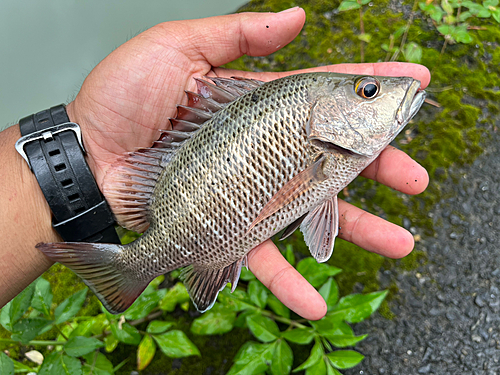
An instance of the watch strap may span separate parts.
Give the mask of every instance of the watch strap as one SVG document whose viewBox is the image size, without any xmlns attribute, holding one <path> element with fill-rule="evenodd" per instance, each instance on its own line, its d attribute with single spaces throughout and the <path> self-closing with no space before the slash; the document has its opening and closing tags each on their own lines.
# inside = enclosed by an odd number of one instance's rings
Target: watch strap
<svg viewBox="0 0 500 375">
<path fill-rule="evenodd" d="M 114 228 L 115 221 L 111 211 L 100 191 L 85 159 L 79 126 L 69 121 L 64 105 L 59 105 L 21 119 L 19 123 L 22 137 L 15 146 L 24 158 L 25 157 L 36 178 L 53 214 L 52 225 L 65 241 L 80 242 L 97 242 L 120 243 L 119 238 Z"/>
</svg>

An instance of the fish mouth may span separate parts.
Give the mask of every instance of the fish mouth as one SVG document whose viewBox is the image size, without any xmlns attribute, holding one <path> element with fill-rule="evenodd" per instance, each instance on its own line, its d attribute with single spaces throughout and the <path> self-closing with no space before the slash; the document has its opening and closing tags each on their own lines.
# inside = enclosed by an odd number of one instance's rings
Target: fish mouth
<svg viewBox="0 0 500 375">
<path fill-rule="evenodd" d="M 396 116 L 398 127 L 398 129 L 402 129 L 415 115 L 417 113 L 424 102 L 426 96 L 426 92 L 424 90 L 420 90 L 420 81 L 414 80 L 409 87 Z"/>
</svg>

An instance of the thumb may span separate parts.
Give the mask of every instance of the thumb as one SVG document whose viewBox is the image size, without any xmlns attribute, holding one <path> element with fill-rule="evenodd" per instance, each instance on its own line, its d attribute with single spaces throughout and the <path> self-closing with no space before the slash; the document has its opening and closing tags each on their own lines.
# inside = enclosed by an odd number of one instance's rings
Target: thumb
<svg viewBox="0 0 500 375">
<path fill-rule="evenodd" d="M 173 22 L 165 24 L 169 29 L 168 34 L 174 34 L 176 43 L 183 43 L 175 46 L 193 60 L 203 59 L 213 66 L 219 66 L 234 60 L 245 54 L 252 56 L 262 56 L 269 55 L 292 41 L 299 33 L 305 21 L 305 13 L 303 9 L 296 7 L 277 13 L 244 13 L 193 20 Z"/>
</svg>

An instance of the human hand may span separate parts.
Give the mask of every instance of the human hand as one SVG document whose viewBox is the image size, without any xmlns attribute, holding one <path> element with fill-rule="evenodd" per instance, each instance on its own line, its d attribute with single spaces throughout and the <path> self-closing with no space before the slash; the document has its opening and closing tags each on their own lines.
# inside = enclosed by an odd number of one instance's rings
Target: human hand
<svg viewBox="0 0 500 375">
<path fill-rule="evenodd" d="M 68 105 L 69 118 L 81 125 L 91 169 L 101 187 L 107 170 L 123 153 L 132 151 L 138 147 L 149 147 L 159 136 L 159 129 L 168 128 L 168 118 L 175 116 L 177 104 L 182 104 L 186 101 L 184 90 L 196 91 L 195 77 L 214 76 L 228 77 L 239 76 L 267 81 L 298 72 L 274 73 L 255 73 L 229 70 L 217 67 L 245 54 L 255 56 L 267 55 L 287 44 L 298 34 L 305 20 L 305 12 L 297 8 L 281 13 L 247 13 L 196 20 L 171 22 L 155 26 L 121 46 L 100 63 L 88 76 L 74 102 Z M 281 255 L 271 241 L 266 241 L 248 255 L 250 269 L 282 302 L 300 315 L 308 319 L 320 319 L 326 312 L 326 304 L 317 292 Z M 390 257 L 402 257 L 413 249 L 413 237 L 406 230 L 339 200 L 341 232 L 339 236 L 368 250 Z M 361 174 L 408 194 L 417 194 L 424 190 L 428 182 L 427 172 L 404 153 L 393 148 L 388 148 Z M 430 80 L 428 69 L 419 65 L 398 63 L 344 64 L 306 70 L 359 74 L 399 76 L 411 76 L 421 81 L 423 89 Z"/>
</svg>

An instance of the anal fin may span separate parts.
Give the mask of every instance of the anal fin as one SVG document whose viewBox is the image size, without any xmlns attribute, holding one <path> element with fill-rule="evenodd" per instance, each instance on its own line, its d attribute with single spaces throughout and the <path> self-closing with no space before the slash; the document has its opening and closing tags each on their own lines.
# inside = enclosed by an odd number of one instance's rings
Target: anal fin
<svg viewBox="0 0 500 375">
<path fill-rule="evenodd" d="M 338 234 L 339 220 L 338 205 L 337 196 L 336 196 L 320 205 L 308 214 L 300 226 L 301 231 L 304 235 L 304 239 L 313 257 L 319 262 L 324 262 L 329 259 L 333 251 L 335 239 Z"/>
<path fill-rule="evenodd" d="M 232 282 L 232 293 L 235 289 L 239 279 L 242 267 L 247 265 L 247 256 L 244 257 L 229 265 L 223 268 L 215 269 L 204 268 L 200 265 L 191 265 L 183 269 L 181 275 L 181 279 L 184 283 L 193 302 L 198 311 L 204 312 L 211 308 L 215 302 L 219 293 L 225 286 L 228 282 Z"/>
</svg>

